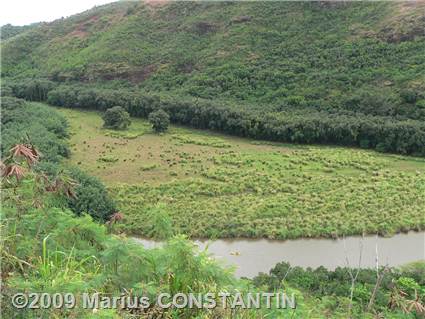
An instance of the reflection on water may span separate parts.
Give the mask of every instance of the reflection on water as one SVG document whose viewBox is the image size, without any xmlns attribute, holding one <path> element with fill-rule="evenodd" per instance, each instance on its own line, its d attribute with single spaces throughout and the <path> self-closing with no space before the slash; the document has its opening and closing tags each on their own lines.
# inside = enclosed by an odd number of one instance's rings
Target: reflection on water
<svg viewBox="0 0 425 319">
<path fill-rule="evenodd" d="M 252 277 L 261 272 L 268 272 L 277 262 L 286 261 L 295 266 L 312 267 L 324 266 L 329 269 L 333 269 L 338 266 L 347 266 L 347 256 L 350 266 L 357 267 L 359 263 L 360 250 L 362 252 L 361 267 L 374 267 L 376 263 L 376 251 L 378 251 L 378 260 L 380 265 L 398 266 L 410 262 L 425 259 L 425 232 L 410 232 L 406 234 L 398 234 L 389 238 L 385 238 L 373 236 L 367 236 L 362 239 L 358 237 L 349 237 L 337 240 L 327 239 L 304 239 L 281 241 L 260 239 L 256 240 L 243 239 L 233 240 L 194 241 L 202 249 L 208 245 L 208 251 L 225 264 L 236 266 L 236 276 Z M 135 240 L 149 249 L 162 244 L 151 240 L 135 238 Z"/>
</svg>

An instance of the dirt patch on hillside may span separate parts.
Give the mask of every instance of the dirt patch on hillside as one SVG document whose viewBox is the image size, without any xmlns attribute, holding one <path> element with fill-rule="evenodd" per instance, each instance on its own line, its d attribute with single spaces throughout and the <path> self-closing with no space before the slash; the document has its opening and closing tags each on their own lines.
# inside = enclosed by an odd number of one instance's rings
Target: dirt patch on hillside
<svg viewBox="0 0 425 319">
<path fill-rule="evenodd" d="M 140 69 L 136 69 L 126 73 L 126 78 L 129 80 L 134 83 L 138 83 L 143 81 L 145 80 L 153 73 L 158 69 L 155 65 L 151 64 L 144 67 Z"/>
<path fill-rule="evenodd" d="M 395 3 L 393 11 L 387 19 L 380 23 L 382 27 L 378 34 L 379 37 L 384 40 L 391 43 L 396 43 L 413 40 L 416 36 L 425 36 L 425 1 L 408 1 L 406 2 Z"/>
<path fill-rule="evenodd" d="M 90 33 L 89 31 L 90 27 L 94 24 L 99 20 L 99 16 L 93 16 L 88 19 L 84 21 L 82 21 L 75 26 L 74 30 L 70 32 L 67 36 L 70 37 L 74 37 L 82 39 L 87 37 Z"/>
<path fill-rule="evenodd" d="M 151 7 L 159 7 L 164 5 L 168 3 L 170 1 L 168 0 L 143 0 L 145 1 L 141 1 L 145 4 L 150 6 Z"/>
<path fill-rule="evenodd" d="M 80 30 L 75 30 L 71 32 L 68 35 L 68 37 L 78 38 L 82 39 L 86 38 L 89 34 L 90 33 Z"/>
<path fill-rule="evenodd" d="M 157 66 L 152 64 L 141 67 L 133 67 L 126 65 L 117 65 L 111 68 L 100 68 L 98 72 L 98 77 L 99 77 L 105 80 L 124 79 L 131 81 L 133 83 L 138 83 L 142 82 L 148 78 L 153 73 L 157 70 Z"/>
<path fill-rule="evenodd" d="M 416 37 L 425 36 L 425 0 L 417 1 L 393 2 L 389 4 L 388 12 L 384 18 L 377 21 L 376 25 L 370 27 L 366 29 L 363 24 L 359 23 L 352 24 L 350 27 L 353 37 L 370 38 L 377 38 L 390 43 L 397 43 L 414 40 Z"/>
<path fill-rule="evenodd" d="M 120 12 L 115 12 L 111 14 L 103 15 L 94 15 L 82 20 L 75 24 L 72 31 L 67 34 L 65 38 L 70 37 L 83 39 L 88 37 L 93 33 L 106 31 L 121 21 L 125 14 L 125 11 L 118 11 Z"/>
</svg>

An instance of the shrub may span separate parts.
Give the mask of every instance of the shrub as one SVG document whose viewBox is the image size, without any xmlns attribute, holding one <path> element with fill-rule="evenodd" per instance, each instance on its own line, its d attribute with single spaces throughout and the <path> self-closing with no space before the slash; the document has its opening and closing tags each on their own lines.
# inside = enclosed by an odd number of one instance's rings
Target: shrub
<svg viewBox="0 0 425 319">
<path fill-rule="evenodd" d="M 168 113 L 161 109 L 158 110 L 153 112 L 149 114 L 149 121 L 152 125 L 152 128 L 157 132 L 163 132 L 167 130 L 170 123 L 170 118 L 168 114 Z"/>
<path fill-rule="evenodd" d="M 282 262 L 275 265 L 268 275 L 261 273 L 253 279 L 254 286 L 261 287 L 266 286 L 269 291 L 274 291 L 288 285 L 307 291 L 313 295 L 321 298 L 325 295 L 330 295 L 338 297 L 345 297 L 349 295 L 350 287 L 350 269 L 346 267 L 338 267 L 334 270 L 328 270 L 323 267 L 314 269 L 310 268 L 304 269 L 300 267 L 292 267 L 288 262 Z M 417 282 L 414 278 L 406 277 L 415 272 L 422 274 L 422 270 L 425 269 L 423 261 L 402 269 L 390 268 L 383 278 L 375 300 L 375 307 L 379 308 L 384 307 L 389 304 L 389 293 L 395 285 L 404 292 L 409 294 L 412 298 L 415 291 L 420 289 L 420 278 Z M 357 279 L 354 294 L 354 300 L 365 305 L 370 299 L 370 295 L 376 283 L 376 269 L 360 269 Z M 384 271 L 381 267 L 380 272 Z"/>
<path fill-rule="evenodd" d="M 149 216 L 149 220 L 152 224 L 150 231 L 150 237 L 151 237 L 157 240 L 166 240 L 171 238 L 174 232 L 173 228 L 173 224 L 172 220 L 167 211 L 166 204 L 160 203 L 155 206 L 150 208 Z"/>
<path fill-rule="evenodd" d="M 16 98 L 15 97 L 5 96 L 3 97 L 2 98 L 2 107 L 3 111 L 14 110 L 23 108 L 25 104 L 25 100 Z M 2 116 L 2 123 L 7 122 L 7 120 L 5 120 Z M 6 114 L 8 113 L 6 112 L 5 112 Z"/>
<path fill-rule="evenodd" d="M 130 117 L 128 113 L 125 109 L 120 106 L 115 106 L 106 110 L 102 117 L 104 121 L 104 127 L 106 128 L 119 129 L 126 129 L 131 123 Z"/>
<path fill-rule="evenodd" d="M 416 104 L 417 107 L 421 109 L 424 109 L 425 111 L 425 100 L 423 99 L 424 100 L 419 100 Z"/>
<path fill-rule="evenodd" d="M 425 262 L 421 261 L 416 261 L 418 262 L 413 262 L 405 265 L 401 267 L 401 271 L 403 272 L 404 276 L 412 278 L 420 284 L 420 285 L 425 286 Z"/>
<path fill-rule="evenodd" d="M 10 84 L 10 87 L 13 95 L 19 98 L 23 98 L 27 100 L 34 101 L 46 101 L 48 94 L 56 85 L 55 83 L 46 79 L 29 79 L 27 80 L 22 80 L 18 82 L 14 82 Z"/>
<path fill-rule="evenodd" d="M 372 89 L 362 89 L 349 96 L 344 103 L 344 108 L 354 112 L 358 112 L 366 114 L 375 115 L 388 116 L 395 115 L 396 111 L 396 106 L 400 104 L 396 95 L 391 91 L 387 89 L 374 90 Z"/>
<path fill-rule="evenodd" d="M 62 158 L 69 156 L 69 149 L 65 139 L 68 135 L 68 125 L 65 118 L 51 108 L 44 105 L 32 103 L 28 103 L 22 100 L 11 97 L 2 97 L 2 116 L 1 120 L 2 130 L 2 136 L 1 151 L 4 152 L 9 150 L 13 145 L 24 142 L 28 142 L 35 146 L 41 153 L 44 162 L 59 163 Z"/>
<path fill-rule="evenodd" d="M 407 103 L 415 103 L 417 99 L 418 95 L 416 91 L 415 93 L 415 90 L 409 89 L 404 89 L 406 90 L 402 90 L 400 93 L 401 98 Z"/>
<path fill-rule="evenodd" d="M 0 96 L 4 97 L 9 96 L 14 96 L 12 87 L 9 85 L 2 83 L 1 82 Z"/>
<path fill-rule="evenodd" d="M 114 201 L 110 198 L 104 185 L 96 178 L 88 175 L 82 171 L 74 167 L 70 172 L 71 177 L 77 181 L 78 185 L 75 190 L 76 194 L 76 198 L 71 198 L 67 201 L 70 208 L 76 215 L 80 215 L 83 213 L 87 213 L 95 219 L 99 221 L 107 221 L 111 215 L 117 211 Z"/>
</svg>

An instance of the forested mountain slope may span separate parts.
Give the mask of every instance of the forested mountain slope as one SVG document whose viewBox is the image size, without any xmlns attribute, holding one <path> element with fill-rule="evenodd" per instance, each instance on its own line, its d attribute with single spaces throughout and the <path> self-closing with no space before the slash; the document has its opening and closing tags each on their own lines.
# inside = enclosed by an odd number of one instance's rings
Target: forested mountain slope
<svg viewBox="0 0 425 319">
<path fill-rule="evenodd" d="M 370 147 L 402 153 L 420 153 L 425 139 L 424 119 L 425 115 L 425 2 L 310 2 L 162 2 L 119 2 L 95 8 L 74 16 L 39 25 L 4 41 L 2 48 L 3 63 L 2 74 L 6 79 L 41 77 L 60 83 L 82 82 L 86 85 L 111 89 L 127 89 L 135 92 L 225 102 L 225 108 L 273 113 L 272 118 L 279 117 L 279 113 L 302 118 L 314 116 L 312 126 L 326 118 L 328 123 L 364 122 L 369 120 L 380 127 L 400 124 L 411 133 L 390 128 L 393 135 L 409 135 L 409 146 L 377 146 L 378 133 L 364 133 L 370 128 L 353 128 L 353 137 L 347 138 L 333 136 L 324 138 L 316 131 L 313 137 L 300 137 L 290 133 L 288 138 L 276 138 L 298 142 L 319 142 Z M 246 134 L 239 130 L 236 134 L 265 138 L 267 134 Z M 234 133 L 229 129 L 222 129 L 227 123 L 208 127 Z M 360 116 L 367 118 L 346 120 L 340 116 Z M 326 123 L 321 131 L 334 131 Z M 393 140 L 385 143 L 399 143 Z M 174 119 L 185 124 L 192 124 Z"/>
<path fill-rule="evenodd" d="M 18 35 L 19 34 L 36 27 L 40 25 L 40 23 L 31 23 L 33 24 L 22 26 L 16 26 L 9 24 L 8 24 L 1 26 L 0 30 L 0 34 L 1 40 L 5 40 L 13 37 Z"/>
</svg>

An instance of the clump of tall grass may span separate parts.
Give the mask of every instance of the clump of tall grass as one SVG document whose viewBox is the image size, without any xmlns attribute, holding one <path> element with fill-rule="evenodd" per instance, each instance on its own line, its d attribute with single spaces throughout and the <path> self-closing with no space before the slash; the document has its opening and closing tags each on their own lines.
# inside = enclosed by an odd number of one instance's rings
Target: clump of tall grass
<svg viewBox="0 0 425 319">
<path fill-rule="evenodd" d="M 193 144 L 197 145 L 214 147 L 219 148 L 228 148 L 232 146 L 228 143 L 227 143 L 222 139 L 215 137 L 200 137 L 188 135 L 180 134 L 172 134 L 171 138 L 183 144 Z"/>
</svg>

